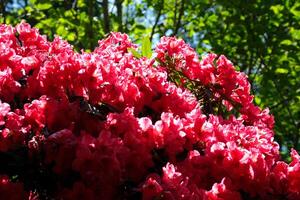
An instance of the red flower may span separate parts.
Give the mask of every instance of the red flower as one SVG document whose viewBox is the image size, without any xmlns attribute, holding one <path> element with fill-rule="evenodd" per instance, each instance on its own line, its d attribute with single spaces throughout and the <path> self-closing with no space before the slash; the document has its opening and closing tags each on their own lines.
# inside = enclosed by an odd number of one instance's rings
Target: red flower
<svg viewBox="0 0 300 200">
<path fill-rule="evenodd" d="M 0 24 L 0 148 L 1 160 L 5 163 L 0 168 L 9 175 L 0 176 L 0 199 L 37 199 L 48 193 L 59 199 L 184 199 L 188 200 L 205 199 L 241 199 L 245 196 L 255 199 L 279 199 L 283 196 L 291 200 L 300 199 L 300 157 L 296 151 L 292 150 L 292 160 L 290 164 L 280 161 L 279 146 L 274 140 L 274 119 L 267 109 L 262 110 L 252 102 L 254 97 L 250 93 L 250 84 L 245 74 L 236 70 L 233 64 L 224 55 L 207 54 L 200 61 L 196 52 L 186 43 L 173 37 L 162 37 L 155 50 L 157 54 L 154 59 L 136 58 L 127 48 L 137 49 L 126 34 L 111 33 L 109 37 L 98 42 L 99 46 L 91 53 L 74 51 L 72 46 L 57 36 L 52 43 L 28 24 L 23 22 L 15 27 Z"/>
<path fill-rule="evenodd" d="M 19 182 L 14 183 L 10 181 L 8 176 L 4 175 L 1 175 L 0 178 L 0 197 L 1 199 L 14 200 L 23 200 L 27 198 L 28 198 L 28 196 L 26 192 L 24 190 L 23 184 Z"/>
</svg>

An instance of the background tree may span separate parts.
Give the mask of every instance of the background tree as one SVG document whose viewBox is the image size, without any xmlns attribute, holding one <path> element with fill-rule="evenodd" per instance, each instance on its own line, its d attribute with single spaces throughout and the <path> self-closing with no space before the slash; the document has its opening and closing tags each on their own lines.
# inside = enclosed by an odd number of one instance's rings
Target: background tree
<svg viewBox="0 0 300 200">
<path fill-rule="evenodd" d="M 200 55 L 210 51 L 219 54 L 224 54 L 232 60 L 234 64 L 247 74 L 252 84 L 252 92 L 256 95 L 255 102 L 262 107 L 269 106 L 276 119 L 276 138 L 282 147 L 282 154 L 286 157 L 288 148 L 293 147 L 300 151 L 300 64 L 299 60 L 300 54 L 299 48 L 300 32 L 300 2 L 296 0 L 276 0 L 272 1 L 254 0 L 231 0 L 227 1 L 215 0 L 135 0 L 68 0 L 64 1 L 50 0 L 2 0 L 0 4 L 0 23 L 17 24 L 22 18 L 37 28 L 51 39 L 57 34 L 70 42 L 77 50 L 84 49 L 93 49 L 97 44 L 97 40 L 102 38 L 111 31 L 119 31 L 129 33 L 134 42 L 138 42 L 147 35 L 155 44 L 162 35 L 174 35 L 188 41 L 191 46 L 196 48 Z"/>
</svg>

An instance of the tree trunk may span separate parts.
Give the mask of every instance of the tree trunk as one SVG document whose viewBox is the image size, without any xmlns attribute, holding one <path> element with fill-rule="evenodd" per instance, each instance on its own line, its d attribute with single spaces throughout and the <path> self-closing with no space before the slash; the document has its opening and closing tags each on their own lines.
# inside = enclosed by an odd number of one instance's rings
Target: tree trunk
<svg viewBox="0 0 300 200">
<path fill-rule="evenodd" d="M 104 31 L 105 33 L 109 33 L 110 31 L 110 22 L 109 17 L 108 4 L 108 0 L 103 0 L 102 7 L 103 5 L 103 13 L 104 27 Z"/>
<path fill-rule="evenodd" d="M 88 12 L 89 18 L 88 33 L 89 40 L 90 42 L 89 47 L 92 51 L 93 45 L 93 36 L 94 38 L 93 29 L 93 25 L 94 9 L 94 0 L 88 0 Z"/>
<path fill-rule="evenodd" d="M 123 21 L 122 14 L 123 16 L 122 7 L 123 0 L 116 0 L 115 2 L 117 10 L 117 19 L 119 26 L 118 25 L 118 30 L 119 32 L 123 32 Z"/>
</svg>

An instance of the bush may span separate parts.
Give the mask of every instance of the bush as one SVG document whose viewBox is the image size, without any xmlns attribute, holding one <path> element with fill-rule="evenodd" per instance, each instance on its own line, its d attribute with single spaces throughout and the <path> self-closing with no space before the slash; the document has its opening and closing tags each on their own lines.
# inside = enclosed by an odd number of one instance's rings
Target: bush
<svg viewBox="0 0 300 200">
<path fill-rule="evenodd" d="M 195 51 L 181 40 L 171 37 L 163 37 L 155 50 L 155 55 L 150 58 L 149 46 L 143 46 L 141 56 L 136 45 L 129 40 L 127 35 L 119 33 L 111 33 L 109 37 L 99 42 L 99 46 L 91 53 L 74 51 L 71 45 L 57 37 L 51 43 L 35 29 L 23 22 L 16 26 L 0 25 L 0 123 L 1 127 L 0 142 L 0 199 L 141 199 L 145 200 L 158 199 L 226 199 L 286 199 L 295 200 L 300 199 L 300 157 L 295 150 L 291 150 L 292 162 L 288 164 L 280 160 L 278 144 L 274 141 L 273 118 L 267 109 L 263 110 L 253 104 L 253 97 L 250 93 L 250 85 L 245 74 L 236 71 L 231 62 L 223 55 L 208 54 L 200 61 Z"/>
</svg>

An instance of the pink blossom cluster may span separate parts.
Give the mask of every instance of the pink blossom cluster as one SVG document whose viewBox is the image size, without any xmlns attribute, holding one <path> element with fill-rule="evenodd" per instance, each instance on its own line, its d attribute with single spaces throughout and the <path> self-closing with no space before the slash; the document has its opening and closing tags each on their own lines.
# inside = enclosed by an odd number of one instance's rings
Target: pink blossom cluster
<svg viewBox="0 0 300 200">
<path fill-rule="evenodd" d="M 86 199 L 91 200 L 98 199 L 109 200 L 118 199 L 167 200 L 176 199 L 196 200 L 283 199 L 296 200 L 300 199 L 300 156 L 295 150 L 291 151 L 292 162 L 288 164 L 280 160 L 279 146 L 274 140 L 273 124 L 274 120 L 267 109 L 263 110 L 254 105 L 249 83 L 245 74 L 236 71 L 232 63 L 224 56 L 208 54 L 201 61 L 194 50 L 182 40 L 171 37 L 162 37 L 155 50 L 155 56 L 150 59 L 145 57 L 137 58 L 128 49 L 132 48 L 138 50 L 138 46 L 131 42 L 126 34 L 111 33 L 109 37 L 100 41 L 98 47 L 91 53 L 74 51 L 72 46 L 58 37 L 51 42 L 28 24 L 23 22 L 14 27 L 7 25 L 0 25 L 0 191 L 0 199 Z M 177 84 L 170 80 L 170 72 L 180 72 L 184 82 L 194 83 L 192 87 Z M 202 98 L 198 93 L 204 93 L 206 97 Z M 205 105 L 210 105 L 213 109 L 206 109 Z"/>
</svg>

